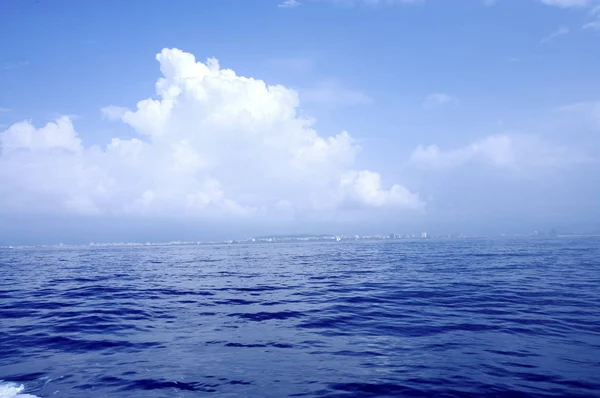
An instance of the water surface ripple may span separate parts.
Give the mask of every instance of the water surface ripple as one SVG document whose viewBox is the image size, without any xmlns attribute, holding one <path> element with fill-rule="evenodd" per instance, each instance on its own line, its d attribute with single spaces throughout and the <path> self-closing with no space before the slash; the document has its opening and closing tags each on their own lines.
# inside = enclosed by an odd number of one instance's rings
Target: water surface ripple
<svg viewBox="0 0 600 398">
<path fill-rule="evenodd" d="M 557 238 L 527 239 L 467 239 L 410 241 L 97 248 L 49 248 L 0 250 L 0 381 L 0 398 L 31 395 L 43 397 L 191 397 L 206 394 L 231 397 L 373 397 L 398 396 L 475 397 L 492 396 L 503 397 L 600 396 L 600 238 Z"/>
</svg>

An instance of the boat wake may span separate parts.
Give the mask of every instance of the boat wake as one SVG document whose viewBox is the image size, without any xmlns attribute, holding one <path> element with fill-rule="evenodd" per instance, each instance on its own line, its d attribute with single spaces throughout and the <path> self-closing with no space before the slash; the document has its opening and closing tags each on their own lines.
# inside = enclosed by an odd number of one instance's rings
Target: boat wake
<svg viewBox="0 0 600 398">
<path fill-rule="evenodd" d="M 22 394 L 25 388 L 22 384 L 18 384 L 14 383 L 0 381 L 0 398 L 38 398 L 37 396 L 29 394 Z"/>
</svg>

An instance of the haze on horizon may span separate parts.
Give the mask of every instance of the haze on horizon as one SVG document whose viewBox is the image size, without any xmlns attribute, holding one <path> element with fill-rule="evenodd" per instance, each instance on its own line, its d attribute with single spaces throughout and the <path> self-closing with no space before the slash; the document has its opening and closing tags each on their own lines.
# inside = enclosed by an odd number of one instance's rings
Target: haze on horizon
<svg viewBox="0 0 600 398">
<path fill-rule="evenodd" d="M 278 233 L 521 233 L 539 230 L 600 231 L 600 52 L 600 0 L 465 1 L 289 0 L 179 1 L 176 6 L 161 0 L 150 0 L 142 7 L 134 2 L 6 0 L 0 6 L 0 123 L 0 244 L 241 238 Z"/>
</svg>

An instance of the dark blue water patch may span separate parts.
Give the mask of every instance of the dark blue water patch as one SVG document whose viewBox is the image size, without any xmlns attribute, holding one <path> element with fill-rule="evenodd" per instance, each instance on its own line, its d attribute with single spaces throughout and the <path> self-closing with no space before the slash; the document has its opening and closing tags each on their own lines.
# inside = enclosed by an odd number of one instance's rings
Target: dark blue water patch
<svg viewBox="0 0 600 398">
<path fill-rule="evenodd" d="M 0 251 L 0 379 L 25 385 L 25 392 L 40 397 L 193 397 L 211 394 L 222 396 L 395 397 L 504 397 L 599 396 L 600 331 L 600 239 L 550 238 L 546 239 L 483 239 L 258 245 L 35 249 Z"/>
<path fill-rule="evenodd" d="M 368 383 L 334 383 L 329 386 L 330 390 L 347 393 L 343 395 L 339 394 L 335 396 L 371 397 L 410 396 L 412 397 L 419 396 L 424 396 L 422 391 L 417 389 L 401 385 L 384 383 L 380 384 Z"/>
<path fill-rule="evenodd" d="M 342 298 L 338 300 L 348 304 L 354 305 L 359 304 L 368 304 L 366 305 L 375 304 L 379 304 L 392 303 L 394 302 L 393 298 L 372 297 L 368 296 L 351 296 Z"/>
<path fill-rule="evenodd" d="M 24 310 L 4 309 L 0 309 L 0 319 L 19 318 L 29 318 L 31 315 L 32 311 L 28 310 Z"/>
<path fill-rule="evenodd" d="M 61 320 L 59 324 L 64 324 L 70 320 L 80 325 L 100 322 L 117 323 L 120 321 L 136 321 L 161 317 L 162 313 L 158 312 L 153 313 L 144 310 L 135 308 L 131 305 L 121 304 L 108 309 L 91 307 L 78 309 L 73 306 L 66 306 L 64 311 L 50 311 L 39 315 L 40 320 L 48 319 L 51 320 Z M 75 321 L 71 319 L 76 318 Z"/>
<path fill-rule="evenodd" d="M 220 305 L 249 305 L 259 303 L 259 302 L 255 300 L 235 299 L 228 299 L 226 300 L 215 300 L 214 303 Z"/>
<path fill-rule="evenodd" d="M 124 291 L 122 288 L 114 287 L 109 284 L 103 284 L 101 285 L 95 284 L 93 285 L 84 285 L 73 289 L 63 293 L 64 294 L 68 294 L 69 297 L 78 299 L 83 298 L 97 298 L 95 297 L 105 298 L 128 297 L 132 293 Z M 81 285 L 76 284 L 77 287 Z"/>
<path fill-rule="evenodd" d="M 260 322 L 272 320 L 283 320 L 302 317 L 305 315 L 301 313 L 296 311 L 282 311 L 280 312 L 268 312 L 246 313 L 232 313 L 227 316 L 231 317 L 235 317 L 250 321 Z"/>
<path fill-rule="evenodd" d="M 486 350 L 486 351 L 491 353 L 500 355 L 517 357 L 524 358 L 533 356 L 537 356 L 537 354 L 525 352 L 513 351 L 492 350 Z"/>
<path fill-rule="evenodd" d="M 513 367 L 529 369 L 536 369 L 537 367 L 536 365 L 532 365 L 524 363 L 510 362 L 505 362 L 500 362 L 500 364 L 504 366 L 501 367 L 509 367 L 507 368 Z"/>
<path fill-rule="evenodd" d="M 293 348 L 293 345 L 289 344 L 281 343 L 277 343 L 255 344 L 246 344 L 230 342 L 223 345 L 226 347 L 243 348 L 264 348 L 268 347 L 281 348 Z"/>
<path fill-rule="evenodd" d="M 16 339 L 23 345 L 35 346 L 47 350 L 64 351 L 69 353 L 108 350 L 121 350 L 124 352 L 130 352 L 138 350 L 142 350 L 153 347 L 160 347 L 160 343 L 154 342 L 138 342 L 111 340 L 106 339 L 92 340 L 77 338 L 67 337 L 63 335 L 49 335 L 45 333 L 36 333 L 38 334 L 20 336 Z"/>
<path fill-rule="evenodd" d="M 321 351 L 317 350 L 310 353 L 316 355 L 325 354 L 341 356 L 348 356 L 361 357 L 365 358 L 371 356 L 377 356 L 375 357 L 385 356 L 386 354 L 378 352 L 366 350 L 356 351 L 345 350 L 341 351 Z"/>
<path fill-rule="evenodd" d="M 127 391 L 142 390 L 146 391 L 153 390 L 160 390 L 200 392 L 215 392 L 215 388 L 221 384 L 214 384 L 197 382 L 171 381 L 160 379 L 141 379 L 131 380 L 124 378 L 109 376 L 97 378 L 94 383 L 76 385 L 74 388 L 85 391 L 92 390 L 98 385 L 113 386 L 119 387 L 119 390 L 124 392 Z"/>
<path fill-rule="evenodd" d="M 266 301 L 255 303 L 257 304 L 264 307 L 270 307 L 287 305 L 291 305 L 301 303 L 303 302 L 300 300 L 276 300 L 274 301 Z"/>
<path fill-rule="evenodd" d="M 159 390 L 163 389 L 188 391 L 199 392 L 217 392 L 214 388 L 219 386 L 219 384 L 210 384 L 195 382 L 183 382 L 147 379 L 142 379 L 129 382 L 120 389 L 123 391 L 142 389 L 140 390 Z"/>
<path fill-rule="evenodd" d="M 213 317 L 217 315 L 217 313 L 215 312 L 199 312 L 197 315 L 201 317 Z"/>
<path fill-rule="evenodd" d="M 330 397 L 362 397 L 366 398 L 371 397 L 430 397 L 428 396 L 455 398 L 457 397 L 480 398 L 490 397 L 497 398 L 510 398 L 514 397 L 519 398 L 545 398 L 556 397 L 554 393 L 546 394 L 527 393 L 517 390 L 513 390 L 492 385 L 477 386 L 478 392 L 445 388 L 442 386 L 448 386 L 452 384 L 447 380 L 440 379 L 431 381 L 421 380 L 414 380 L 410 383 L 419 387 L 411 387 L 403 385 L 390 383 L 352 383 L 334 384 L 330 385 L 330 389 L 338 393 L 330 393 L 330 391 L 322 391 L 320 395 Z M 592 397 L 585 395 L 572 395 L 575 397 Z M 423 391 L 427 386 L 427 392 Z"/>
<path fill-rule="evenodd" d="M 36 372 L 36 373 L 14 374 L 7 375 L 6 378 L 14 382 L 24 383 L 34 381 L 42 378 L 46 375 L 42 372 Z"/>
<path fill-rule="evenodd" d="M 214 292 L 203 290 L 189 290 L 167 289 L 152 289 L 150 290 L 146 289 L 141 291 L 145 294 L 155 294 L 165 296 L 214 296 Z"/>
<path fill-rule="evenodd" d="M 252 382 L 240 380 L 232 380 L 228 382 L 228 383 L 232 385 L 251 385 L 252 383 Z"/>
<path fill-rule="evenodd" d="M 350 327 L 352 324 L 361 323 L 361 318 L 345 315 L 340 315 L 338 316 L 333 316 L 325 317 L 325 316 L 313 318 L 314 319 L 304 322 L 300 323 L 296 326 L 299 328 L 314 329 L 338 329 L 343 330 L 347 327 Z"/>
<path fill-rule="evenodd" d="M 180 304 L 197 304 L 198 302 L 197 300 L 183 299 L 181 300 L 177 300 L 176 302 Z"/>
<path fill-rule="evenodd" d="M 283 286 L 276 286 L 262 285 L 264 286 L 248 287 L 241 287 L 229 288 L 219 289 L 222 290 L 229 291 L 244 292 L 255 293 L 268 292 L 280 290 L 286 290 L 290 288 L 291 287 Z"/>
<path fill-rule="evenodd" d="M 210 340 L 203 342 L 207 345 L 224 345 L 228 343 L 226 340 Z"/>
</svg>

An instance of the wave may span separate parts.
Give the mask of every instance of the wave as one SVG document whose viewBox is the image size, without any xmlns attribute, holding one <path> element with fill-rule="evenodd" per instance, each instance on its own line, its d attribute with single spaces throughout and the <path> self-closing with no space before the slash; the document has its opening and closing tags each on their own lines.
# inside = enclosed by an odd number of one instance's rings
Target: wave
<svg viewBox="0 0 600 398">
<path fill-rule="evenodd" d="M 15 383 L 7 382 L 0 381 L 0 398 L 38 398 L 37 396 L 29 394 L 21 394 L 26 389 L 22 384 L 20 385 Z"/>
<path fill-rule="evenodd" d="M 598 377 L 600 338 L 600 240 L 529 241 L 525 240 L 447 240 L 431 245 L 397 242 L 268 246 L 199 246 L 145 249 L 142 257 L 137 249 L 104 250 L 85 248 L 71 249 L 71 262 L 61 262 L 65 252 L 42 249 L 16 253 L 7 262 L 0 253 L 0 398 L 75 397 L 134 397 L 199 396 L 210 393 L 231 396 L 361 397 L 398 396 L 534 397 L 547 398 L 559 396 L 600 397 Z M 529 253 L 530 257 L 471 257 L 472 252 L 512 253 L 516 250 Z M 205 257 L 223 258 L 219 263 L 203 263 Z M 572 248 L 586 248 L 575 255 Z"/>
</svg>

